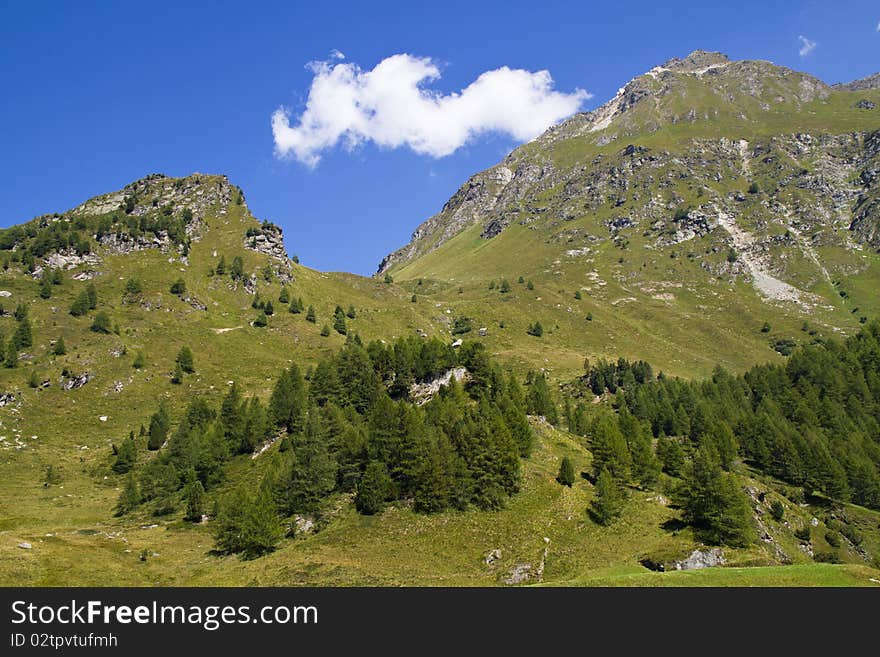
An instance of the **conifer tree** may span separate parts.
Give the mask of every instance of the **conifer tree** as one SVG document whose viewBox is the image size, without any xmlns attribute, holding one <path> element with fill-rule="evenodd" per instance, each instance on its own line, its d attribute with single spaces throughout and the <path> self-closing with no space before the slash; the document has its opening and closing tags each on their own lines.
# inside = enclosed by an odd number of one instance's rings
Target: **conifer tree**
<svg viewBox="0 0 880 657">
<path fill-rule="evenodd" d="M 333 327 L 336 332 L 344 336 L 347 332 L 345 317 L 345 313 L 341 307 L 337 305 L 334 314 L 334 322 Z"/>
<path fill-rule="evenodd" d="M 347 311 L 346 312 L 346 316 L 350 319 L 355 319 L 356 317 L 356 312 L 355 307 L 351 304 L 350 304 Z"/>
<path fill-rule="evenodd" d="M 89 298 L 86 291 L 82 291 L 76 298 L 69 311 L 72 316 L 79 317 L 87 314 L 90 308 Z"/>
<path fill-rule="evenodd" d="M 167 437 L 168 428 L 163 421 L 161 414 L 157 412 L 151 416 L 148 431 L 148 441 L 147 445 L 148 449 L 154 451 L 160 449 Z"/>
<path fill-rule="evenodd" d="M 319 334 L 323 337 L 328 337 L 330 334 L 330 327 L 326 324 L 324 324 Z"/>
<path fill-rule="evenodd" d="M 230 273 L 233 280 L 240 280 L 245 278 L 244 266 L 243 259 L 239 256 L 235 256 L 233 259 Z"/>
<path fill-rule="evenodd" d="M 66 346 L 63 337 L 59 337 L 53 346 L 52 353 L 57 356 L 61 356 L 67 354 Z"/>
<path fill-rule="evenodd" d="M 186 294 L 186 284 L 183 278 L 179 278 L 170 286 L 170 293 L 176 295 L 181 296 Z"/>
<path fill-rule="evenodd" d="M 112 331 L 111 321 L 109 315 L 104 311 L 99 311 L 95 316 L 92 325 L 90 326 L 90 330 L 97 333 L 106 334 L 110 334 Z"/>
<path fill-rule="evenodd" d="M 293 314 L 298 314 L 302 313 L 303 309 L 303 302 L 301 297 L 299 298 L 295 297 L 291 300 L 289 308 L 289 312 Z"/>
<path fill-rule="evenodd" d="M 223 552 L 240 553 L 246 558 L 255 558 L 269 552 L 273 551 L 282 537 L 282 529 L 271 497 L 267 491 L 261 491 L 257 496 L 252 496 L 241 486 L 220 503 L 214 525 L 214 535 L 217 548 Z"/>
<path fill-rule="evenodd" d="M 88 302 L 88 310 L 96 309 L 98 300 L 97 292 L 94 283 L 89 283 L 86 289 L 86 295 Z"/>
<path fill-rule="evenodd" d="M 267 301 L 264 308 L 264 313 L 266 316 L 270 316 L 274 314 L 274 307 L 271 301 Z"/>
<path fill-rule="evenodd" d="M 141 503 L 141 497 L 136 480 L 133 473 L 129 473 L 115 508 L 115 515 L 120 516 L 125 514 L 136 508 Z"/>
<path fill-rule="evenodd" d="M 557 477 L 557 481 L 561 484 L 565 486 L 571 487 L 575 481 L 575 472 L 571 460 L 566 455 L 561 461 L 559 471 Z"/>
<path fill-rule="evenodd" d="M 226 271 L 226 262 L 225 255 L 221 255 L 219 261 L 215 269 L 215 273 L 220 276 L 225 275 Z"/>
<path fill-rule="evenodd" d="M 283 286 L 280 291 L 278 299 L 279 303 L 286 304 L 290 302 L 289 290 L 287 286 Z"/>
<path fill-rule="evenodd" d="M 500 287 L 500 293 L 504 294 L 509 293 L 511 288 L 509 283 L 505 277 L 501 282 Z"/>
<path fill-rule="evenodd" d="M 595 497 L 591 504 L 590 514 L 597 523 L 608 526 L 621 515 L 625 499 L 618 483 L 615 478 L 608 469 L 603 469 L 598 475 L 595 488 Z"/>
<path fill-rule="evenodd" d="M 179 351 L 176 358 L 176 362 L 185 373 L 195 373 L 192 350 L 187 346 L 183 346 Z"/>
<path fill-rule="evenodd" d="M 185 520 L 192 522 L 200 522 L 205 510 L 204 501 L 205 493 L 203 485 L 199 479 L 195 477 L 194 473 L 184 490 L 184 496 L 186 503 Z"/>
<path fill-rule="evenodd" d="M 618 422 L 609 414 L 603 414 L 594 420 L 590 433 L 590 444 L 593 457 L 592 465 L 594 474 L 597 478 L 603 470 L 607 470 L 618 482 L 625 483 L 629 481 L 631 472 L 631 456 L 626 441 L 619 428 Z"/>
<path fill-rule="evenodd" d="M 176 363 L 173 371 L 171 377 L 171 383 L 176 384 L 182 384 L 185 375 L 180 363 Z"/>
<path fill-rule="evenodd" d="M 136 354 L 133 363 L 133 367 L 136 369 L 142 369 L 146 367 L 146 358 L 145 353 L 140 349 Z"/>
<path fill-rule="evenodd" d="M 306 320 L 312 323 L 316 323 L 316 315 L 314 307 L 310 304 L 306 313 Z"/>
<path fill-rule="evenodd" d="M 23 316 L 18 322 L 16 329 L 13 335 L 13 339 L 19 349 L 27 348 L 33 346 L 33 334 L 31 322 L 27 316 Z"/>
<path fill-rule="evenodd" d="M 8 368 L 15 368 L 18 366 L 19 358 L 19 351 L 14 337 L 9 340 L 6 350 L 4 361 L 5 366 Z"/>
<path fill-rule="evenodd" d="M 137 456 L 136 447 L 133 435 L 129 435 L 121 444 L 117 452 L 116 459 L 112 467 L 113 471 L 118 474 L 124 474 L 130 471 L 136 461 Z"/>
<path fill-rule="evenodd" d="M 51 298 L 52 292 L 51 285 L 49 280 L 48 275 L 44 275 L 41 281 L 39 288 L 39 296 L 43 299 L 47 299 Z"/>
<path fill-rule="evenodd" d="M 393 483 L 388 473 L 386 465 L 380 461 L 370 461 L 358 485 L 355 500 L 355 505 L 358 511 L 365 515 L 372 515 L 380 512 L 393 490 Z"/>
</svg>

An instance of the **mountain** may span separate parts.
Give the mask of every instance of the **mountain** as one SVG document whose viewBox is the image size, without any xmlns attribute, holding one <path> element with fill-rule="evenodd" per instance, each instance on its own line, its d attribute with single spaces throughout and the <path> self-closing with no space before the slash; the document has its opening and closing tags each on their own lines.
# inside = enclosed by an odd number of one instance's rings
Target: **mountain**
<svg viewBox="0 0 880 657">
<path fill-rule="evenodd" d="M 758 331 L 764 323 L 791 339 L 805 321 L 827 334 L 852 332 L 861 317 L 877 315 L 878 251 L 880 244 L 880 130 L 880 90 L 868 82 L 832 87 L 811 76 L 761 61 L 731 61 L 723 54 L 697 51 L 682 59 L 673 59 L 628 82 L 607 104 L 577 115 L 517 149 L 497 165 L 471 177 L 435 215 L 416 228 L 410 243 L 384 258 L 378 270 L 401 282 L 427 278 L 483 287 L 497 277 L 532 279 L 539 293 L 520 291 L 503 308 L 516 308 L 517 314 L 559 325 L 558 341 L 598 356 L 610 342 L 618 353 L 648 358 L 677 373 L 709 372 L 707 354 L 735 370 L 767 356 L 769 338 Z M 582 321 L 588 311 L 600 324 Z M 484 306 L 498 297 L 489 295 L 478 302 Z M 569 352 L 550 367 L 561 367 Z"/>
<path fill-rule="evenodd" d="M 221 175 L 149 176 L 72 208 L 0 230 L 0 583 L 23 585 L 215 585 L 804 584 L 873 585 L 880 548 L 876 429 L 876 325 L 866 321 L 878 312 L 877 88 L 843 89 L 765 62 L 731 62 L 721 54 L 699 51 L 638 76 L 601 108 L 571 118 L 470 179 L 404 248 L 385 258 L 378 278 L 315 271 L 288 257 L 297 237 L 250 213 L 244 191 Z M 287 534 L 254 560 L 215 551 L 215 532 L 231 499 L 253 506 L 303 463 L 316 468 L 322 493 L 308 512 L 268 514 Z M 729 471 L 713 470 L 755 531 L 755 541 L 712 546 L 676 502 L 685 468 L 706 440 L 726 450 Z M 631 456 L 633 472 L 646 470 L 673 443 L 680 447 L 681 466 L 618 483 L 625 494 L 620 520 L 607 528 L 586 513 L 599 498 L 598 464 L 616 449 Z M 216 442 L 233 388 L 248 400 L 242 438 L 231 451 Z M 308 426 L 277 422 L 286 389 L 308 397 Z M 365 513 L 358 494 L 369 470 L 380 513 Z M 184 518 L 196 478 L 206 519 Z M 766 398 L 757 417 L 742 397 L 752 385 Z M 578 474 L 569 487 L 556 480 L 564 457 Z M 742 568 L 667 573 L 662 571 L 724 563 Z M 512 436 L 532 442 L 511 458 Z M 858 333 L 844 348 L 826 340 Z M 394 484 L 382 494 L 383 464 Z"/>
</svg>

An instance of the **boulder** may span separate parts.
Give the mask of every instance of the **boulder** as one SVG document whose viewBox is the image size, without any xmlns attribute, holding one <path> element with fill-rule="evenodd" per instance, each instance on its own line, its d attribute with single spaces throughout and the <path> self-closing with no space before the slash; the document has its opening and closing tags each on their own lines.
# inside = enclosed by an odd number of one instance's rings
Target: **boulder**
<svg viewBox="0 0 880 657">
<path fill-rule="evenodd" d="M 690 570 L 714 567 L 723 565 L 725 562 L 721 548 L 713 548 L 704 551 L 698 550 L 694 550 L 686 559 L 675 562 L 675 570 Z"/>
</svg>

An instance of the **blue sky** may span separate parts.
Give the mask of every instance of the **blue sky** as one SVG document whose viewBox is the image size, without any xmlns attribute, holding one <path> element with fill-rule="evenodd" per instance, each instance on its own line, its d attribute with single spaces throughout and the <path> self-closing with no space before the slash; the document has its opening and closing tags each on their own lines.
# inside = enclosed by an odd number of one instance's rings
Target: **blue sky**
<svg viewBox="0 0 880 657">
<path fill-rule="evenodd" d="M 195 172 L 224 173 L 244 189 L 253 213 L 282 225 L 289 253 L 297 253 L 306 266 L 371 274 L 384 254 L 405 243 L 414 227 L 437 210 L 468 176 L 497 162 L 523 138 L 513 126 L 458 144 L 461 120 L 493 125 L 492 91 L 462 109 L 440 104 L 420 123 L 412 112 L 357 131 L 359 144 L 349 148 L 352 130 L 326 139 L 325 124 L 289 137 L 300 148 L 279 159 L 270 119 L 279 106 L 288 109 L 287 125 L 296 129 L 318 69 L 307 62 L 353 65 L 354 86 L 363 81 L 358 75 L 394 55 L 411 54 L 410 65 L 434 66 L 440 77 L 424 84 L 439 95 L 460 92 L 485 72 L 503 68 L 550 72 L 558 103 L 546 116 L 563 111 L 580 88 L 593 96 L 574 101 L 586 110 L 601 104 L 629 79 L 669 59 L 699 48 L 723 51 L 734 59 L 761 58 L 814 74 L 827 82 L 849 81 L 880 70 L 880 5 L 876 2 L 730 2 L 726 3 L 662 2 L 555 2 L 333 3 L 253 2 L 173 3 L 159 0 L 148 3 L 4 3 L 0 13 L 0 130 L 3 227 L 74 206 L 86 198 L 116 189 L 153 171 L 175 176 Z M 377 82 L 371 98 L 383 98 L 384 88 Z M 312 113 L 319 123 L 327 118 L 319 106 Z M 346 55 L 334 60 L 334 49 Z"/>
</svg>

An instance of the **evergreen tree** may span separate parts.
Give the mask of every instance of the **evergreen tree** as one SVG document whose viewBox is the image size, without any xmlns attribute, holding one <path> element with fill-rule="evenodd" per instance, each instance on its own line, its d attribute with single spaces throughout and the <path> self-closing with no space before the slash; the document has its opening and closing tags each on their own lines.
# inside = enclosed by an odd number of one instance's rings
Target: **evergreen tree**
<svg viewBox="0 0 880 657">
<path fill-rule="evenodd" d="M 356 317 L 356 312 L 355 307 L 351 304 L 350 304 L 347 311 L 346 312 L 346 316 L 350 319 L 355 319 Z"/>
<path fill-rule="evenodd" d="M 686 453 L 678 440 L 664 436 L 661 436 L 658 441 L 657 451 L 659 459 L 662 465 L 662 470 L 672 476 L 678 477 L 682 475 L 686 461 Z"/>
<path fill-rule="evenodd" d="M 708 543 L 738 546 L 746 546 L 752 539 L 751 512 L 747 497 L 740 489 L 734 476 L 723 471 L 717 453 L 709 446 L 698 449 L 677 492 L 678 501 L 683 510 L 683 519 L 695 527 L 701 539 Z"/>
<path fill-rule="evenodd" d="M 323 337 L 328 337 L 330 334 L 330 327 L 326 324 L 324 324 L 319 334 Z"/>
<path fill-rule="evenodd" d="M 220 276 L 225 275 L 226 271 L 226 262 L 225 255 L 221 255 L 217 265 L 215 269 L 215 273 Z"/>
<path fill-rule="evenodd" d="M 18 366 L 19 358 L 19 351 L 14 337 L 9 340 L 6 350 L 4 361 L 5 366 L 8 368 L 15 368 Z"/>
<path fill-rule="evenodd" d="M 148 449 L 154 451 L 160 449 L 167 438 L 168 427 L 163 421 L 161 414 L 157 412 L 151 416 L 148 431 L 148 441 L 147 445 Z"/>
<path fill-rule="evenodd" d="M 30 347 L 33 345 L 33 335 L 31 321 L 26 315 L 19 320 L 15 331 L 13 335 L 13 339 L 18 348 L 22 349 Z"/>
<path fill-rule="evenodd" d="M 264 308 L 264 313 L 266 316 L 270 316 L 274 314 L 274 309 L 273 305 L 271 301 L 267 301 Z"/>
<path fill-rule="evenodd" d="M 146 358 L 145 353 L 140 349 L 136 354 L 133 363 L 133 367 L 136 369 L 142 369 L 146 367 Z"/>
<path fill-rule="evenodd" d="M 118 474 L 124 474 L 130 471 L 136 462 L 137 454 L 136 447 L 133 435 L 129 435 L 122 443 L 117 452 L 115 461 L 112 467 L 113 471 Z"/>
<path fill-rule="evenodd" d="M 355 500 L 356 510 L 365 515 L 372 515 L 380 512 L 384 506 L 385 502 L 393 492 L 393 483 L 388 473 L 386 465 L 380 461 L 370 461 L 358 485 Z"/>
<path fill-rule="evenodd" d="M 597 523 L 607 526 L 620 517 L 625 500 L 624 495 L 617 481 L 608 469 L 603 469 L 598 475 L 595 488 L 595 496 L 591 504 L 590 514 Z"/>
<path fill-rule="evenodd" d="M 337 463 L 328 450 L 324 438 L 318 412 L 314 411 L 309 414 L 306 429 L 300 440 L 294 443 L 291 465 L 286 482 L 285 499 L 285 512 L 290 513 L 317 513 L 325 497 L 336 487 Z"/>
<path fill-rule="evenodd" d="M 561 461 L 559 471 L 557 477 L 557 481 L 561 484 L 570 487 L 575 483 L 575 472 L 571 460 L 566 455 Z"/>
<path fill-rule="evenodd" d="M 540 322 L 536 321 L 535 323 L 528 326 L 527 329 L 527 334 L 536 337 L 543 337 L 543 328 Z"/>
<path fill-rule="evenodd" d="M 186 284 L 183 278 L 179 278 L 170 286 L 170 293 L 176 295 L 181 296 L 186 294 Z"/>
<path fill-rule="evenodd" d="M 171 377 L 171 383 L 176 385 L 182 384 L 185 375 L 180 363 L 176 363 L 173 371 Z"/>
<path fill-rule="evenodd" d="M 536 374 L 532 372 L 529 376 L 529 384 L 526 402 L 526 407 L 528 414 L 532 415 L 543 416 L 549 422 L 555 426 L 559 421 L 557 408 L 551 396 L 550 390 L 544 374 L 540 373 Z"/>
<path fill-rule="evenodd" d="M 283 286 L 280 292 L 279 297 L 279 303 L 286 304 L 290 302 L 290 297 L 289 290 L 287 286 Z"/>
<path fill-rule="evenodd" d="M 511 288 L 509 283 L 505 277 L 501 282 L 500 287 L 500 293 L 504 294 L 509 293 Z"/>
<path fill-rule="evenodd" d="M 90 327 L 91 331 L 104 334 L 110 334 L 112 331 L 112 324 L 109 315 L 104 311 L 99 311 L 95 316 L 92 324 Z"/>
<path fill-rule="evenodd" d="M 294 297 L 291 301 L 289 308 L 289 312 L 293 314 L 298 314 L 302 313 L 303 309 L 303 302 L 301 298 Z"/>
<path fill-rule="evenodd" d="M 200 522 L 202 517 L 205 512 L 205 503 L 204 501 L 205 493 L 203 485 L 199 479 L 195 477 L 193 472 L 193 477 L 186 486 L 184 490 L 184 497 L 186 501 L 186 505 L 185 520 L 192 522 Z"/>
<path fill-rule="evenodd" d="M 311 305 L 309 305 L 306 314 L 306 320 L 312 323 L 316 323 L 316 316 L 314 307 Z"/>
<path fill-rule="evenodd" d="M 253 322 L 254 327 L 262 328 L 268 326 L 268 318 L 264 310 L 257 316 Z"/>
<path fill-rule="evenodd" d="M 115 515 L 120 516 L 125 514 L 136 508 L 141 503 L 141 496 L 139 492 L 137 482 L 133 474 L 129 473 L 115 508 Z"/>
<path fill-rule="evenodd" d="M 345 317 L 345 313 L 341 307 L 337 305 L 334 314 L 334 322 L 333 327 L 336 332 L 344 336 L 347 332 Z"/>
<path fill-rule="evenodd" d="M 217 547 L 221 551 L 231 553 L 241 553 L 246 559 L 255 558 L 274 550 L 281 538 L 283 532 L 270 495 L 267 491 L 262 491 L 256 496 L 251 496 L 243 487 L 239 487 L 219 504 L 217 516 L 214 522 L 214 535 Z"/>
<path fill-rule="evenodd" d="M 230 274 L 233 280 L 242 280 L 245 276 L 243 259 L 239 256 L 235 256 L 233 259 Z"/>
<path fill-rule="evenodd" d="M 82 291 L 77 297 L 70 309 L 70 314 L 75 317 L 79 317 L 87 314 L 90 308 L 89 298 L 86 291 Z"/>
<path fill-rule="evenodd" d="M 94 283 L 88 283 L 86 290 L 86 295 L 88 302 L 88 310 L 96 309 L 98 300 L 97 292 Z"/>
<path fill-rule="evenodd" d="M 57 356 L 61 356 L 67 354 L 66 346 L 63 337 L 59 337 L 53 346 L 52 353 Z"/>
<path fill-rule="evenodd" d="M 48 276 L 44 275 L 41 281 L 39 288 L 39 294 L 40 298 L 45 299 L 51 298 L 52 292 L 51 285 Z"/>
<path fill-rule="evenodd" d="M 185 373 L 195 373 L 192 350 L 187 346 L 183 346 L 179 351 L 176 358 L 176 362 Z"/>
<path fill-rule="evenodd" d="M 594 474 L 597 478 L 602 471 L 606 470 L 619 482 L 623 484 L 629 481 L 631 473 L 631 456 L 626 441 L 621 432 L 618 424 L 610 414 L 603 414 L 594 420 L 590 433 L 590 444 L 593 457 L 592 465 Z"/>
</svg>

